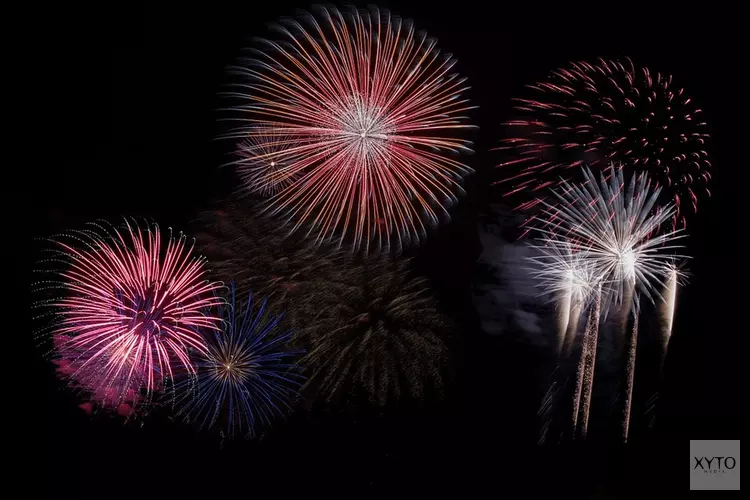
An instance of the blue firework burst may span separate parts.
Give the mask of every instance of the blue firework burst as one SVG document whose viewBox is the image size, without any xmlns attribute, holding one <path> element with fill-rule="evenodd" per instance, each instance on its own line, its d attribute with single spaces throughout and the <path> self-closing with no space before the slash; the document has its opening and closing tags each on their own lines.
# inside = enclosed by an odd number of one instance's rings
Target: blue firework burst
<svg viewBox="0 0 750 500">
<path fill-rule="evenodd" d="M 299 388 L 305 379 L 295 361 L 303 352 L 288 347 L 293 332 L 280 329 L 281 316 L 266 315 L 266 300 L 262 300 L 259 307 L 255 308 L 252 293 L 243 308 L 244 301 L 238 304 L 233 283 L 230 287 L 229 298 L 224 310 L 225 328 L 208 339 L 208 352 L 196 362 L 196 375 L 178 385 L 178 415 L 198 424 L 202 429 L 221 427 L 222 434 L 231 438 L 241 434 L 251 439 L 259 428 L 269 425 L 274 417 L 282 416 L 291 409 L 291 404 L 297 397 Z"/>
</svg>

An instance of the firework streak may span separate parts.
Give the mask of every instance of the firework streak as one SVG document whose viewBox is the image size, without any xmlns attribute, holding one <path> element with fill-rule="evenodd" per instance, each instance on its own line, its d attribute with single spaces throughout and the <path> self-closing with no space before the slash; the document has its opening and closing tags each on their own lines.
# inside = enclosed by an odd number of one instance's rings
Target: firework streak
<svg viewBox="0 0 750 500">
<path fill-rule="evenodd" d="M 262 142 L 264 147 L 244 158 L 245 164 L 282 165 L 284 179 L 291 183 L 273 183 L 278 192 L 267 200 L 266 211 L 285 215 L 295 231 L 308 224 L 307 235 L 314 234 L 316 241 L 337 239 L 339 247 L 347 241 L 356 250 L 419 242 L 428 228 L 447 216 L 447 207 L 457 200 L 455 192 L 461 192 L 460 179 L 472 170 L 450 157 L 456 153 L 470 151 L 469 142 L 453 135 L 471 127 L 463 114 L 471 108 L 461 94 L 467 89 L 463 80 L 451 72 L 456 60 L 441 56 L 435 41 L 416 33 L 412 25 L 386 12 L 321 8 L 318 16 L 308 15 L 299 21 L 290 21 L 279 28 L 283 41 L 266 41 L 266 48 L 255 51 L 254 59 L 235 68 L 237 90 L 227 96 L 240 101 L 231 111 L 243 125 L 225 135 L 229 138 Z M 243 175 L 248 191 L 266 190 L 268 176 Z"/>
</svg>

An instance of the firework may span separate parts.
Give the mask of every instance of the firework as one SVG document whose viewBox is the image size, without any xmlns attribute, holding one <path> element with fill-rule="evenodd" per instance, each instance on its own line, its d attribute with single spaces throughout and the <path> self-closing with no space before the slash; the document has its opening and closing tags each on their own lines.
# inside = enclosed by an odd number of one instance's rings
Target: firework
<svg viewBox="0 0 750 500">
<path fill-rule="evenodd" d="M 294 232 L 306 226 L 308 235 L 315 234 L 316 241 L 337 239 L 339 246 L 350 242 L 353 248 L 400 246 L 421 240 L 428 226 L 435 226 L 461 191 L 460 179 L 472 171 L 451 157 L 469 149 L 470 142 L 453 135 L 469 127 L 463 114 L 471 108 L 461 96 L 466 89 L 464 80 L 451 72 L 456 60 L 441 56 L 435 41 L 416 33 L 411 23 L 376 9 L 366 12 L 352 9 L 342 12 L 332 8 L 321 8 L 318 16 L 308 15 L 299 21 L 289 21 L 280 26 L 281 41 L 268 41 L 247 63 L 232 69 L 238 79 L 235 91 L 227 95 L 239 102 L 231 108 L 233 117 L 243 125 L 227 134 L 228 139 L 261 140 L 273 153 L 253 155 L 252 161 L 273 158 L 293 181 L 269 199 L 265 210 L 275 214 L 284 213 Z M 256 191 L 265 183 L 253 175 L 244 177 L 246 189 Z"/>
<path fill-rule="evenodd" d="M 502 141 L 501 149 L 514 156 L 500 166 L 507 175 L 500 182 L 509 197 L 515 193 L 539 195 L 548 187 L 560 185 L 560 178 L 572 179 L 583 164 L 595 169 L 604 168 L 611 161 L 622 162 L 631 172 L 646 172 L 664 189 L 665 199 L 671 199 L 676 208 L 672 220 L 673 228 L 685 225 L 685 215 L 697 211 L 698 197 L 710 193 L 707 186 L 711 178 L 709 156 L 705 147 L 709 137 L 701 111 L 681 88 L 674 87 L 671 76 L 651 73 L 647 68 L 635 68 L 629 58 L 623 61 L 610 61 L 599 59 L 597 64 L 578 62 L 552 72 L 546 80 L 529 86 L 532 96 L 515 100 L 519 117 L 506 123 L 512 137 Z M 540 202 L 538 198 L 523 203 L 518 207 L 527 210 Z"/>
<path fill-rule="evenodd" d="M 594 299 L 596 306 L 590 310 L 576 373 L 575 383 L 573 392 L 571 416 L 573 432 L 575 436 L 579 423 L 579 412 L 583 413 L 587 420 L 588 408 L 584 410 L 581 402 L 583 396 L 584 406 L 588 404 L 593 377 L 593 364 L 596 352 L 596 338 L 598 334 L 599 308 L 601 292 L 601 275 L 595 261 L 587 251 L 576 248 L 570 241 L 553 237 L 544 240 L 544 244 L 536 246 L 540 255 L 527 259 L 534 264 L 532 273 L 545 293 L 555 298 L 558 308 L 558 320 L 562 316 L 564 321 L 558 321 L 558 333 L 557 352 L 566 358 L 570 357 L 577 332 L 580 316 Z M 561 315 L 560 309 L 567 309 Z"/>
<path fill-rule="evenodd" d="M 559 355 L 565 347 L 566 353 L 570 349 L 577 330 L 578 320 L 582 311 L 588 304 L 597 285 L 599 277 L 594 259 L 590 258 L 588 252 L 579 250 L 566 240 L 551 238 L 536 247 L 539 255 L 527 259 L 532 265 L 532 275 L 546 294 L 553 298 L 557 302 L 558 318 L 558 326 L 557 351 Z"/>
<path fill-rule="evenodd" d="M 589 169 L 583 169 L 584 183 L 577 185 L 564 181 L 555 193 L 558 203 L 554 206 L 545 202 L 547 209 L 540 221 L 539 227 L 544 245 L 557 251 L 561 248 L 568 253 L 568 246 L 581 253 L 593 270 L 593 283 L 599 283 L 595 307 L 588 320 L 580 364 L 578 370 L 574 400 L 574 427 L 580 421 L 582 437 L 586 434 L 597 344 L 599 315 L 617 307 L 621 315 L 622 332 L 621 341 L 628 337 L 627 328 L 629 317 L 633 315 L 633 329 L 628 339 L 626 404 L 624 423 L 624 434 L 626 441 L 630 416 L 637 337 L 638 303 L 640 293 L 652 300 L 656 297 L 663 300 L 659 290 L 675 270 L 673 250 L 680 247 L 673 243 L 682 236 L 678 230 L 657 235 L 656 229 L 674 213 L 671 205 L 664 209 L 654 206 L 661 188 L 653 188 L 643 173 L 625 184 L 622 169 L 612 165 L 606 177 L 602 173 L 598 182 Z M 554 280 L 555 274 L 567 269 L 563 266 L 550 266 L 539 273 L 549 280 L 547 287 L 553 291 L 560 289 L 560 280 Z"/>
<path fill-rule="evenodd" d="M 292 184 L 296 177 L 289 169 L 289 157 L 282 154 L 285 148 L 286 138 L 273 131 L 259 130 L 248 135 L 248 139 L 239 145 L 238 154 L 241 158 L 234 163 L 241 178 L 246 186 L 252 191 L 266 197 L 271 196 L 288 187 Z"/>
<path fill-rule="evenodd" d="M 651 300 L 661 297 L 659 289 L 673 268 L 673 261 L 680 256 L 670 252 L 682 247 L 674 243 L 684 236 L 680 229 L 656 235 L 656 229 L 673 215 L 674 207 L 658 208 L 655 204 L 661 188 L 654 189 L 645 175 L 634 176 L 626 185 L 623 176 L 623 170 L 612 165 L 608 172 L 608 179 L 601 173 L 599 182 L 588 168 L 583 169 L 584 184 L 576 185 L 563 180 L 560 189 L 553 191 L 559 202 L 556 206 L 546 203 L 547 210 L 538 225 L 546 243 L 554 244 L 556 239 L 567 239 L 574 247 L 587 252 L 599 278 L 604 284 L 602 309 L 604 313 L 614 306 L 629 307 L 635 289 Z"/>
<path fill-rule="evenodd" d="M 134 403 L 161 388 L 167 378 L 173 379 L 176 366 L 193 371 L 188 351 L 205 352 L 204 331 L 218 328 L 220 319 L 204 312 L 220 302 L 213 294 L 221 285 L 205 280 L 204 261 L 193 256 L 192 246 L 187 246 L 185 236 L 164 238 L 157 225 L 142 227 L 126 219 L 123 229 L 96 224 L 57 239 L 52 261 L 65 264 L 55 282 L 43 284 L 63 291 L 60 297 L 51 301 L 58 318 L 51 330 L 60 373 L 108 407 Z"/>
<path fill-rule="evenodd" d="M 424 279 L 409 277 L 408 261 L 396 261 L 383 258 L 378 260 L 370 259 L 358 267 L 355 273 L 346 275 L 346 281 L 339 280 L 329 284 L 330 291 L 317 297 L 317 308 L 310 316 L 310 322 L 301 333 L 309 352 L 301 362 L 310 368 L 310 382 L 331 402 L 349 394 L 364 393 L 374 402 L 384 405 L 389 399 L 398 399 L 406 390 L 412 396 L 422 396 L 428 386 L 441 389 L 447 351 L 442 337 L 446 330 L 447 321 L 439 312 Z"/>
<path fill-rule="evenodd" d="M 270 425 L 272 419 L 291 409 L 291 405 L 304 378 L 299 367 L 293 361 L 302 353 L 285 347 L 292 337 L 291 331 L 282 331 L 278 325 L 282 317 L 267 315 L 265 301 L 254 311 L 252 295 L 248 298 L 246 308 L 237 303 L 235 292 L 232 284 L 229 303 L 224 312 L 225 328 L 208 340 L 206 352 L 196 364 L 196 377 L 180 383 L 177 388 L 180 407 L 178 414 L 187 420 L 196 421 L 203 428 L 210 428 L 222 420 L 222 433 L 233 439 L 239 432 L 248 437 L 253 437 L 258 427 Z"/>
</svg>

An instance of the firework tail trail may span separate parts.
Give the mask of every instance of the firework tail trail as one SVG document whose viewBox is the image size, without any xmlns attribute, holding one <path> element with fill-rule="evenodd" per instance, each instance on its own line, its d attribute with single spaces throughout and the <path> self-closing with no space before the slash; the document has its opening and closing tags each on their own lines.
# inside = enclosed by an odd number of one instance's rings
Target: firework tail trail
<svg viewBox="0 0 750 500">
<path fill-rule="evenodd" d="M 545 443 L 551 420 L 549 414 L 555 404 L 555 400 L 562 395 L 566 385 L 566 379 L 571 367 L 573 347 L 578 327 L 582 307 L 580 303 L 571 300 L 571 295 L 567 294 L 560 297 L 558 311 L 558 342 L 556 346 L 558 356 L 556 368 L 550 376 L 553 380 L 543 400 L 538 413 L 544 420 L 540 434 L 539 444 Z M 576 429 L 575 417 L 578 413 L 575 408 L 571 411 L 572 421 L 572 428 Z M 574 396 L 572 401 L 575 405 L 579 398 Z M 564 321 L 565 328 L 561 327 Z"/>
<path fill-rule="evenodd" d="M 569 310 L 569 318 L 564 337 L 563 352 L 566 365 L 570 366 L 571 359 L 581 313 L 582 305 L 576 302 Z M 580 398 L 582 383 L 582 367 L 580 362 L 583 358 L 585 354 L 585 345 L 583 345 L 579 360 L 576 364 L 576 382 L 572 402 L 573 406 L 571 412 L 573 436 L 575 436 L 575 431 L 577 424 L 578 409 L 580 404 Z M 562 376 L 567 376 L 565 372 Z"/>
<path fill-rule="evenodd" d="M 638 333 L 638 323 L 639 315 L 637 305 L 635 311 L 632 331 L 629 340 L 626 370 L 626 389 L 625 404 L 623 424 L 623 441 L 627 443 L 628 437 L 632 402 L 636 356 L 637 341 Z"/>
<path fill-rule="evenodd" d="M 572 354 L 572 348 L 574 344 L 578 328 L 579 321 L 581 314 L 581 303 L 577 304 L 574 304 L 570 309 L 568 322 L 564 337 L 563 354 L 565 358 L 569 358 Z"/>
<path fill-rule="evenodd" d="M 557 326 L 558 326 L 556 342 L 556 352 L 558 356 L 560 356 L 566 343 L 568 326 L 572 316 L 571 297 L 572 291 L 568 290 L 560 296 L 557 311 Z"/>
<path fill-rule="evenodd" d="M 598 339 L 601 308 L 601 285 L 600 283 L 594 305 L 589 314 L 584 339 L 586 357 L 584 361 L 583 390 L 583 401 L 580 407 L 580 436 L 585 439 L 587 434 L 593 386 Z"/>
<path fill-rule="evenodd" d="M 582 343 L 576 371 L 576 382 L 573 397 L 572 420 L 572 433 L 574 439 L 578 428 L 578 420 L 582 394 L 585 365 L 585 361 L 588 355 L 588 343 L 585 338 L 583 343 Z"/>
<path fill-rule="evenodd" d="M 666 281 L 662 289 L 661 296 L 663 300 L 660 306 L 659 316 L 660 342 L 659 371 L 660 383 L 671 337 L 673 325 L 676 303 L 676 295 L 678 284 L 678 271 L 674 267 L 669 273 Z M 656 406 L 659 395 L 659 390 L 657 389 L 648 401 L 648 411 L 652 411 Z M 652 416 L 649 426 L 653 426 L 656 416 L 655 412 Z"/>
<path fill-rule="evenodd" d="M 660 361 L 660 371 L 662 370 L 666 356 L 669 342 L 671 338 L 676 302 L 676 294 L 678 283 L 676 269 L 672 269 L 666 282 L 662 293 L 663 301 L 660 313 L 661 354 Z"/>
</svg>

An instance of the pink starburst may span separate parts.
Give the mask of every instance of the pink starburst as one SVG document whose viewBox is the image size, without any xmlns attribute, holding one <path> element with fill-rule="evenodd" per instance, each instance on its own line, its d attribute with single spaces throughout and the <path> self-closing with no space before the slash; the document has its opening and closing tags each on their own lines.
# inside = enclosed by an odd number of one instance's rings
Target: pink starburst
<svg viewBox="0 0 750 500">
<path fill-rule="evenodd" d="M 227 134 L 229 138 L 262 140 L 274 150 L 271 156 L 262 153 L 255 158 L 262 162 L 270 158 L 284 165 L 285 175 L 295 179 L 268 200 L 267 211 L 287 214 L 294 231 L 309 222 L 308 234 L 315 233 L 318 241 L 337 239 L 339 244 L 350 243 L 354 249 L 398 245 L 419 241 L 429 227 L 448 215 L 447 207 L 457 200 L 461 178 L 472 171 L 452 157 L 457 153 L 469 150 L 469 142 L 456 136 L 461 130 L 471 128 L 463 114 L 472 108 L 462 96 L 465 80 L 451 73 L 456 60 L 441 56 L 435 41 L 415 32 L 411 23 L 375 9 L 368 12 L 325 8 L 317 17 L 310 15 L 301 22 L 290 22 L 279 29 L 285 38 L 280 42 L 270 41 L 247 66 L 234 68 L 240 80 L 232 97 L 243 101 L 232 109 L 245 125 Z M 256 177 L 244 175 L 245 188 L 255 192 L 265 183 Z"/>
<path fill-rule="evenodd" d="M 67 267 L 60 272 L 59 284 L 65 294 L 52 302 L 60 319 L 53 332 L 59 374 L 70 380 L 71 384 L 89 393 L 94 400 L 122 411 L 123 405 L 130 407 L 162 387 L 167 378 L 173 379 L 177 368 L 194 372 L 188 351 L 206 352 L 203 330 L 220 328 L 221 319 L 205 313 L 221 301 L 214 293 L 222 285 L 205 280 L 204 260 L 192 256 L 192 247 L 186 246 L 186 236 L 163 238 L 158 226 L 147 226 L 144 230 L 127 220 L 123 231 L 95 224 L 89 229 L 72 233 L 55 241 Z"/>
</svg>

